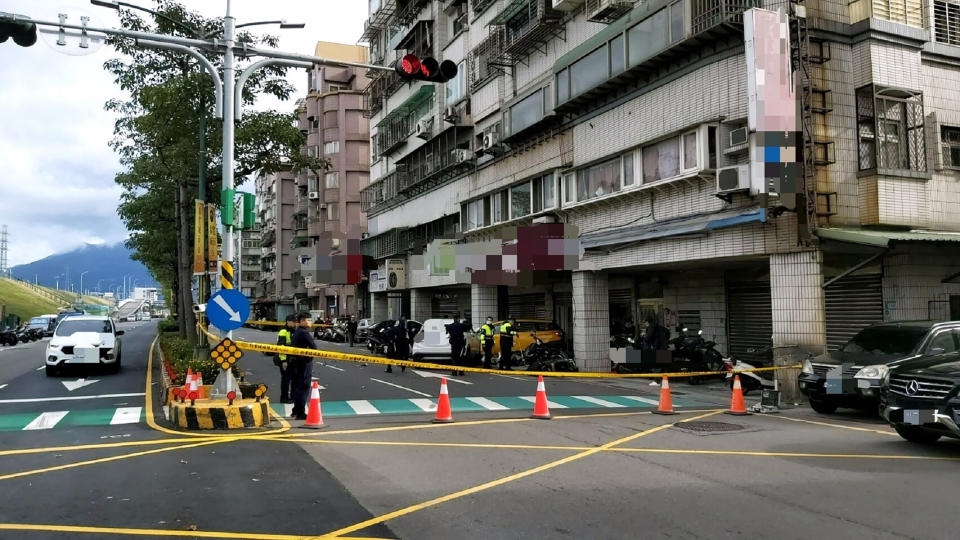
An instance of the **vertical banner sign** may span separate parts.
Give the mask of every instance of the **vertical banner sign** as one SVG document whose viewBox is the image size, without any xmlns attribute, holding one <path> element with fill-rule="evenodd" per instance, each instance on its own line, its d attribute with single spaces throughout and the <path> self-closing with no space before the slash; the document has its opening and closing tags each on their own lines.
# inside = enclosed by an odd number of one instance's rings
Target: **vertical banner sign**
<svg viewBox="0 0 960 540">
<path fill-rule="evenodd" d="M 193 271 L 194 275 L 205 273 L 204 240 L 204 236 L 206 211 L 204 203 L 199 200 L 195 200 L 195 226 L 194 249 Z"/>
<path fill-rule="evenodd" d="M 213 204 L 207 204 L 208 247 L 207 260 L 207 272 L 216 274 L 218 270 L 217 264 L 219 259 L 218 240 L 216 222 L 216 206 Z"/>
</svg>

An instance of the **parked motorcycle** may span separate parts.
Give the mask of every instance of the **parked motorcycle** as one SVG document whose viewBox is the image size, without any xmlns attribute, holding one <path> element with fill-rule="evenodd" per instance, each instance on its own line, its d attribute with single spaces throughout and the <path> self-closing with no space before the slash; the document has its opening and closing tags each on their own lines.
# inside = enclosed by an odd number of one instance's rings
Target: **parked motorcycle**
<svg viewBox="0 0 960 540">
<path fill-rule="evenodd" d="M 22 325 L 16 328 L 16 334 L 19 341 L 26 343 L 34 341 L 34 337 L 32 332 L 27 329 L 25 325 Z"/>
<path fill-rule="evenodd" d="M 748 394 L 750 391 L 775 388 L 774 375 L 774 371 L 765 371 L 763 372 L 746 372 L 738 373 L 744 395 Z M 725 360 L 724 364 L 725 368 L 728 372 L 725 377 L 726 381 L 732 389 L 734 381 L 734 375 L 733 371 L 751 369 L 762 367 L 765 365 L 748 363 L 738 359 L 734 360 L 733 358 Z M 748 350 L 748 353 L 763 358 L 767 353 L 772 351 L 772 347 L 767 347 L 760 350 Z"/>
<path fill-rule="evenodd" d="M 0 330 L 0 345 L 11 346 L 16 345 L 19 341 L 15 331 L 11 329 Z"/>
<path fill-rule="evenodd" d="M 724 370 L 724 363 L 723 356 L 715 348 L 716 342 L 704 340 L 702 336 L 704 330 L 700 330 L 694 335 L 687 335 L 688 328 L 683 328 L 682 333 L 668 342 L 673 348 L 674 363 L 680 371 L 705 371 L 720 372 Z M 711 375 L 693 376 L 688 378 L 689 384 L 696 385 L 710 378 L 724 378 L 724 373 L 719 373 L 715 376 Z"/>
<path fill-rule="evenodd" d="M 519 359 L 514 352 L 513 360 L 518 361 L 518 365 L 524 365 L 528 371 L 552 371 L 577 372 L 578 368 L 575 362 L 563 348 L 563 342 L 559 341 L 548 344 L 541 340 L 535 333 L 530 333 L 535 341 L 519 352 Z"/>
</svg>

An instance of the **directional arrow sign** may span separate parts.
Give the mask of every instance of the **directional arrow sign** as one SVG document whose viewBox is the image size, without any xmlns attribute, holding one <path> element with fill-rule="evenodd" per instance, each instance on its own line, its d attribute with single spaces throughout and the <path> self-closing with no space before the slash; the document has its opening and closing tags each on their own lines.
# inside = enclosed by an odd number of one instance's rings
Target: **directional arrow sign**
<svg viewBox="0 0 960 540">
<path fill-rule="evenodd" d="M 207 305 L 206 316 L 214 326 L 224 331 L 229 331 L 241 327 L 248 318 L 250 313 L 249 300 L 241 293 L 234 289 L 222 289 L 213 295 Z"/>
<path fill-rule="evenodd" d="M 68 391 L 72 391 L 82 387 L 90 385 L 94 383 L 99 382 L 98 380 L 89 380 L 81 378 L 74 381 L 61 381 Z"/>
<path fill-rule="evenodd" d="M 411 370 L 415 373 L 423 377 L 437 378 L 441 379 L 446 378 L 448 382 L 455 382 L 468 385 L 472 385 L 474 383 L 467 381 L 463 380 L 449 377 L 446 375 L 437 374 L 435 373 L 417 370 Z"/>
</svg>

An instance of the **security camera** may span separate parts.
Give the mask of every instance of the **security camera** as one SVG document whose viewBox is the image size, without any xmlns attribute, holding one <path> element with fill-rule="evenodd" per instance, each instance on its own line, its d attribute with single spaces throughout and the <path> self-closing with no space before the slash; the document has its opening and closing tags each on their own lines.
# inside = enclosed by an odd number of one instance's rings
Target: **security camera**
<svg viewBox="0 0 960 540">
<path fill-rule="evenodd" d="M 193 304 L 193 311 L 196 313 L 205 313 L 206 308 L 206 304 Z"/>
</svg>

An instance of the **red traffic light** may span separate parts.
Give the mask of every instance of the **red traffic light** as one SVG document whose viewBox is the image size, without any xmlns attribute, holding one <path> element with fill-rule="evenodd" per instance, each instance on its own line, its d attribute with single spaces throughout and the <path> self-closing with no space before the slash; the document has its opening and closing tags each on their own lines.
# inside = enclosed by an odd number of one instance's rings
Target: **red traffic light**
<svg viewBox="0 0 960 540">
<path fill-rule="evenodd" d="M 395 70 L 402 78 L 410 80 L 418 80 L 442 83 L 448 81 L 456 76 L 458 69 L 456 63 L 449 60 L 441 62 L 431 57 L 427 57 L 421 58 L 412 54 L 408 54 L 398 61 Z"/>
<path fill-rule="evenodd" d="M 413 76 L 421 71 L 421 64 L 420 60 L 416 55 L 408 54 L 398 61 L 397 70 L 401 75 L 409 76 Z"/>
</svg>

